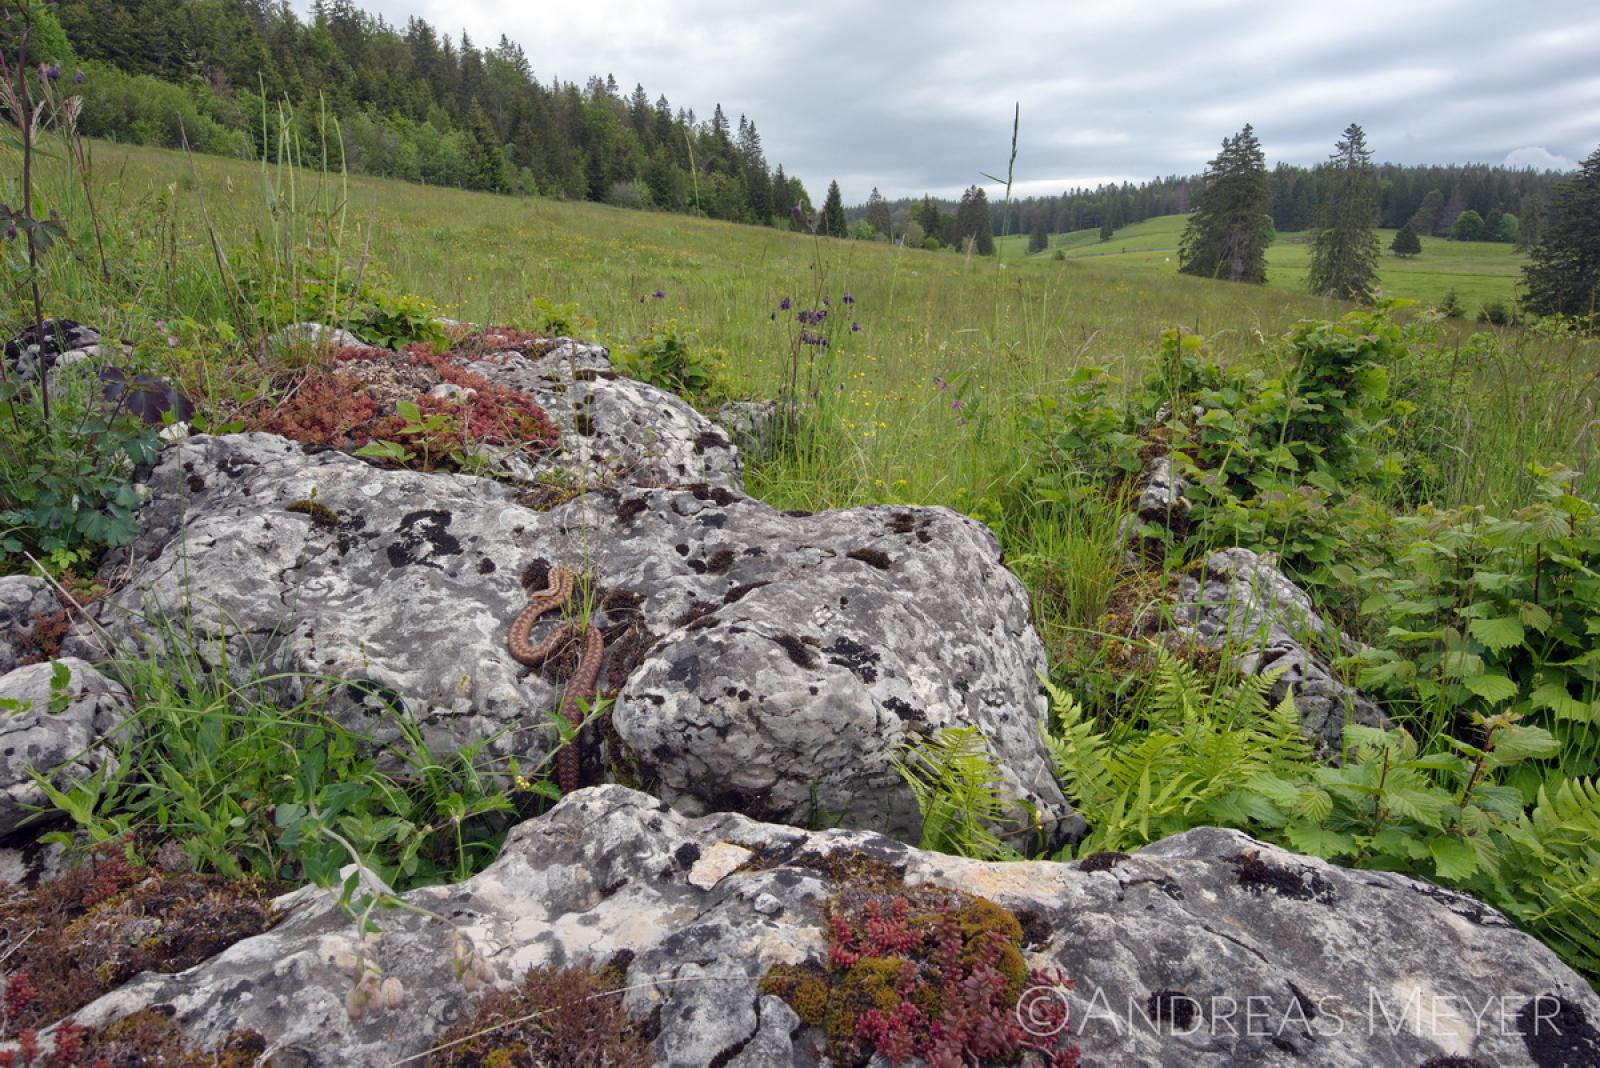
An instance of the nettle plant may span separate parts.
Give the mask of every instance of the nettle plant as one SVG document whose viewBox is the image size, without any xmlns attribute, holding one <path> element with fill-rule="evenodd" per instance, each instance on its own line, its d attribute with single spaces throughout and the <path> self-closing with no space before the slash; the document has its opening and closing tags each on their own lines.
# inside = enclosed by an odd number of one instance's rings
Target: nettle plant
<svg viewBox="0 0 1600 1068">
<path fill-rule="evenodd" d="M 1334 572 L 1365 595 L 1358 606 L 1384 644 L 1359 654 L 1359 685 L 1413 704 L 1440 729 L 1466 712 L 1506 709 L 1537 718 L 1563 739 L 1560 767 L 1569 774 L 1593 775 L 1600 770 L 1600 506 L 1570 492 L 1577 472 L 1536 468 L 1539 501 L 1499 519 L 1477 507 L 1403 517 L 1394 521 L 1395 541 L 1389 559 L 1378 565 L 1339 567 Z M 1519 779 L 1531 801 L 1540 778 L 1531 766 Z"/>
</svg>

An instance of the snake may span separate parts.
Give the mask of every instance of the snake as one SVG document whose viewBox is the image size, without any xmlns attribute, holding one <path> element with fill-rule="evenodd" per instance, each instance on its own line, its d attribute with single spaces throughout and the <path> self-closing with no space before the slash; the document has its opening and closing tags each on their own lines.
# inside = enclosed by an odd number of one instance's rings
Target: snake
<svg viewBox="0 0 1600 1068">
<path fill-rule="evenodd" d="M 577 702 L 593 696 L 604 652 L 604 640 L 599 628 L 574 622 L 560 624 L 536 644 L 530 642 L 532 627 L 547 612 L 567 606 L 575 587 L 573 572 L 564 567 L 554 567 L 548 573 L 546 589 L 534 595 L 512 623 L 507 641 L 509 652 L 519 663 L 537 668 L 582 629 L 583 649 L 576 669 L 567 686 L 561 707 L 561 714 L 575 728 L 580 726 L 583 718 Z M 556 755 L 558 784 L 564 794 L 577 790 L 581 784 L 581 756 L 575 740 L 560 747 Z"/>
</svg>

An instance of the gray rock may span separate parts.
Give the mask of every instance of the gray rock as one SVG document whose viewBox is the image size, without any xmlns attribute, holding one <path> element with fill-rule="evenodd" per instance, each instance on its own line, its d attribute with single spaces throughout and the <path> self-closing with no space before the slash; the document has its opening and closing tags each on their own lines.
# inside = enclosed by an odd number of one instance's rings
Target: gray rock
<svg viewBox="0 0 1600 1068">
<path fill-rule="evenodd" d="M 637 1019 L 654 1018 L 656 1063 L 671 1066 L 819 1065 L 820 1038 L 779 999 L 757 993 L 758 978 L 774 965 L 825 959 L 827 938 L 820 906 L 842 887 L 833 874 L 864 856 L 900 867 L 908 884 L 931 884 L 989 898 L 1023 918 L 1028 964 L 1058 969 L 1075 984 L 1061 992 L 1085 1064 L 1195 1068 L 1301 1064 L 1327 1068 L 1415 1067 L 1448 1056 L 1511 1068 L 1600 1064 L 1600 998 L 1552 953 L 1493 910 L 1468 897 L 1392 873 L 1346 870 L 1212 827 L 1193 830 L 1089 869 L 1053 862 L 989 864 L 919 851 L 864 832 L 806 832 L 727 814 L 687 820 L 647 796 L 614 786 L 571 795 L 546 816 L 514 829 L 498 862 L 465 884 L 413 891 L 406 900 L 460 927 L 505 984 L 534 966 L 627 962 L 624 1007 Z M 79 1022 L 96 1026 L 150 1005 L 168 1005 L 198 1043 L 215 1044 L 236 1027 L 256 1028 L 292 1063 L 349 1068 L 386 1065 L 419 1053 L 471 1008 L 471 998 L 453 977 L 447 924 L 409 911 L 385 911 L 373 959 L 409 993 L 401 1009 L 352 1022 L 342 1008 L 356 946 L 354 925 L 330 892 L 302 890 L 282 902 L 290 914 L 280 925 L 178 975 L 146 974 L 77 1013 Z"/>
<path fill-rule="evenodd" d="M 36 651 L 27 640 L 36 619 L 58 610 L 59 603 L 49 584 L 40 578 L 16 575 L 0 577 L 0 674 L 8 673 Z"/>
<path fill-rule="evenodd" d="M 1325 752 L 1339 753 L 1346 722 L 1385 727 L 1389 721 L 1371 700 L 1334 675 L 1327 656 L 1353 648 L 1351 640 L 1326 625 L 1316 613 L 1310 597 L 1282 574 L 1272 561 L 1242 547 L 1210 553 L 1199 576 L 1186 574 L 1181 578 L 1176 612 L 1181 624 L 1178 632 L 1209 649 L 1233 649 L 1235 667 L 1246 675 L 1280 672 L 1272 691 L 1274 701 L 1291 691 L 1305 731 Z"/>
<path fill-rule="evenodd" d="M 1174 472 L 1170 457 L 1160 456 L 1151 460 L 1142 474 L 1140 493 L 1135 506 L 1140 519 L 1170 527 L 1186 521 L 1190 508 L 1190 502 L 1184 494 L 1187 484 Z"/>
<path fill-rule="evenodd" d="M 1037 825 L 1010 829 L 1019 845 L 1037 832 L 1049 841 L 1082 832 L 1054 780 L 1040 736 L 1047 709 L 1038 679 L 1047 666 L 1022 587 L 1000 564 L 998 545 L 987 528 L 943 508 L 863 508 L 808 516 L 786 513 L 707 484 L 587 495 L 548 512 L 523 507 L 514 488 L 479 478 L 382 470 L 335 451 L 310 454 L 280 437 L 257 434 L 192 438 L 167 449 L 150 482 L 151 501 L 137 514 L 142 533 L 126 556 L 131 580 L 93 611 L 122 646 L 158 650 L 176 633 L 215 663 L 355 683 L 336 687 L 331 710 L 346 723 L 387 743 L 400 735 L 386 702 L 414 717 L 431 747 L 449 751 L 490 738 L 492 753 L 537 761 L 553 741 L 545 713 L 559 704 L 560 684 L 518 664 L 505 648 L 508 628 L 528 598 L 518 579 L 526 567 L 562 565 L 588 571 L 598 582 L 595 619 L 608 636 L 602 688 L 619 691 L 611 723 L 643 776 L 684 809 L 730 808 L 799 825 L 825 821 L 913 836 L 920 825 L 914 798 L 892 766 L 902 744 L 948 726 L 980 729 L 1019 817 L 1024 801 L 1037 812 Z M 68 649 L 104 655 L 86 624 L 69 640 Z"/>
<path fill-rule="evenodd" d="M 742 488 L 742 467 L 737 450 L 724 432 L 681 399 L 654 386 L 621 376 L 613 369 L 605 347 L 560 337 L 549 351 L 533 358 L 514 351 L 491 354 L 465 366 L 498 385 L 531 393 L 561 430 L 561 448 L 513 472 L 525 481 L 554 481 L 584 489 L 624 484 L 657 486 L 699 481 L 734 491 Z"/>
<path fill-rule="evenodd" d="M 354 347 L 367 347 L 367 343 L 346 329 L 313 322 L 302 322 L 283 327 L 268 338 L 268 346 L 274 348 L 290 348 L 297 347 L 318 349 L 325 348 L 335 349 Z"/>
<path fill-rule="evenodd" d="M 733 400 L 722 404 L 714 414 L 715 422 L 723 428 L 743 455 L 760 457 L 770 452 L 775 443 L 779 408 L 778 401 Z"/>
<path fill-rule="evenodd" d="M 26 377 L 37 375 L 40 362 L 48 370 L 58 364 L 81 362 L 99 351 L 101 336 L 95 329 L 68 319 L 47 319 L 10 339 L 4 346 L 4 356 L 11 371 Z"/>
<path fill-rule="evenodd" d="M 0 677 L 0 836 L 12 833 L 34 814 L 28 806 L 45 806 L 46 797 L 31 775 L 32 770 L 47 774 L 55 788 L 65 789 L 109 763 L 114 766 L 115 756 L 102 747 L 90 747 L 118 725 L 129 708 L 127 692 L 80 659 L 68 659 L 19 667 Z M 62 686 L 52 686 L 54 673 L 65 672 Z"/>
</svg>

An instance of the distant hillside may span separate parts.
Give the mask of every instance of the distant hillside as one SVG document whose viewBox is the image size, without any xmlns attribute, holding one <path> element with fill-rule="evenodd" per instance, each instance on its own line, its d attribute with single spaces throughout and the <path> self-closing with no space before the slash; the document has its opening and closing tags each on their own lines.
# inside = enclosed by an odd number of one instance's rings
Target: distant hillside
<svg viewBox="0 0 1600 1068">
<path fill-rule="evenodd" d="M 1456 241 L 1423 236 L 1421 254 L 1402 259 L 1387 251 L 1396 231 L 1382 228 L 1377 232 L 1383 252 L 1378 263 L 1378 284 L 1386 295 L 1414 300 L 1425 305 L 1440 306 L 1451 291 L 1470 316 L 1491 302 L 1513 303 L 1526 257 L 1508 243 Z M 1004 259 L 1028 258 L 1036 261 L 1052 259 L 1058 251 L 1073 261 L 1088 261 L 1131 272 L 1176 272 L 1178 243 L 1189 216 L 1169 214 L 1117 229 L 1110 241 L 1101 241 L 1099 229 L 1084 229 L 1052 236 L 1046 251 L 1029 254 L 1027 234 L 997 239 L 997 253 Z M 1302 293 L 1310 256 L 1308 236 L 1302 233 L 1280 233 L 1267 251 L 1267 286 Z"/>
<path fill-rule="evenodd" d="M 715 218 L 787 225 L 792 204 L 809 200 L 800 182 L 767 165 L 755 123 L 742 115 L 734 128 L 718 104 L 707 122 L 638 86 L 625 93 L 613 77 L 591 77 L 585 85 L 539 80 L 530 56 L 503 35 L 491 48 L 440 34 L 426 22 L 412 17 L 403 29 L 358 9 L 348 0 L 318 0 L 308 21 L 274 0 L 66 0 L 37 10 L 45 27 L 58 21 L 74 55 L 64 59 L 85 71 L 83 125 L 90 135 L 173 148 L 186 139 L 201 151 L 242 157 L 275 156 L 280 149 L 280 102 L 288 101 L 301 150 L 316 163 L 326 143 L 330 164 L 362 173 L 493 192 L 532 193 L 675 211 L 694 209 Z"/>
</svg>

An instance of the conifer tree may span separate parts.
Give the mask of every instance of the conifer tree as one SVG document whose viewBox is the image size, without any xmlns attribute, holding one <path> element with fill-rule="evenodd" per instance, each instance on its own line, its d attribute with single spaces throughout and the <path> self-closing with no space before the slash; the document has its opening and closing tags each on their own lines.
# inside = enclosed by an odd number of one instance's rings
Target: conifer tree
<svg viewBox="0 0 1600 1068">
<path fill-rule="evenodd" d="M 818 228 L 820 232 L 826 236 L 843 238 L 848 234 L 840 190 L 837 181 L 830 182 L 823 206 Z"/>
<path fill-rule="evenodd" d="M 1361 301 L 1370 301 L 1380 248 L 1376 233 L 1378 184 L 1370 153 L 1366 147 L 1362 127 L 1352 123 L 1344 132 L 1327 167 L 1330 179 L 1313 237 L 1307 287 L 1314 293 Z"/>
<path fill-rule="evenodd" d="M 986 194 L 982 189 L 972 185 L 964 192 L 957 210 L 956 225 L 957 241 L 964 243 L 970 239 L 973 243 L 973 250 L 980 255 L 992 255 L 994 251 L 992 226 Z"/>
<path fill-rule="evenodd" d="M 1558 187 L 1549 204 L 1537 243 L 1530 248 L 1530 261 L 1524 268 L 1525 308 L 1543 315 L 1594 316 L 1600 309 L 1600 147 L 1596 148 L 1572 179 Z"/>
<path fill-rule="evenodd" d="M 874 229 L 878 233 L 886 237 L 890 237 L 893 225 L 891 213 L 887 202 L 882 196 L 877 188 L 873 187 L 869 196 L 866 209 L 866 220 Z"/>
<path fill-rule="evenodd" d="M 1391 250 L 1399 257 L 1403 258 L 1419 254 L 1422 249 L 1420 238 L 1411 222 L 1408 221 L 1397 233 L 1391 245 Z"/>
<path fill-rule="evenodd" d="M 1237 135 L 1224 139 L 1220 153 L 1208 164 L 1203 187 L 1195 199 L 1195 207 L 1179 245 L 1179 271 L 1193 275 L 1261 284 L 1265 282 L 1265 250 L 1271 235 L 1270 203 L 1271 189 L 1263 153 L 1249 123 Z"/>
</svg>

